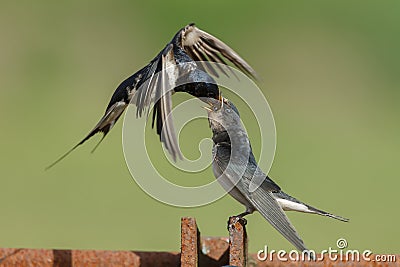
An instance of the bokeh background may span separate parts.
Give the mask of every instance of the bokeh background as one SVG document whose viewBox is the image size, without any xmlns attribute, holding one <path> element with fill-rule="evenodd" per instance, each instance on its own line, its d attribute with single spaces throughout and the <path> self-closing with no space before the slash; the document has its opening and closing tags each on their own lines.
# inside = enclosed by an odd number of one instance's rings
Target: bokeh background
<svg viewBox="0 0 400 267">
<path fill-rule="evenodd" d="M 100 118 L 113 91 L 120 82 L 147 63 L 181 27 L 191 22 L 222 39 L 237 51 L 255 68 L 262 79 L 259 83 L 273 111 L 277 129 L 277 152 L 270 174 L 287 192 L 308 203 L 351 219 L 347 224 L 317 216 L 289 213 L 290 218 L 309 247 L 316 250 L 335 248 L 337 238 L 346 238 L 351 249 L 369 249 L 376 253 L 399 253 L 398 239 L 400 235 L 398 206 L 400 143 L 399 67 L 400 57 L 400 1 L 394 1 L 186 1 L 0 1 L 0 111 L 1 117 L 0 152 L 0 247 L 112 249 L 179 251 L 180 216 L 195 216 L 203 235 L 226 236 L 226 223 L 228 216 L 242 212 L 244 208 L 229 196 L 207 206 L 196 208 L 176 208 L 158 202 L 141 191 L 129 174 L 123 156 L 121 142 L 122 122 L 118 123 L 94 155 L 89 153 L 100 136 L 84 145 L 53 169 L 44 172 L 45 167 L 82 138 Z M 267 245 L 272 249 L 294 249 L 258 213 L 247 217 L 251 251 L 255 252 Z M 196 151 L 191 157 L 196 157 L 197 146 L 192 140 L 210 137 L 207 122 L 199 120 L 183 130 L 181 140 L 184 152 Z M 176 181 L 198 184 L 214 179 L 209 168 L 199 178 L 184 172 Z M 256 151 L 261 137 L 251 135 Z M 156 133 L 149 131 L 148 138 L 158 143 Z M 245 123 L 252 124 L 251 115 Z"/>
</svg>

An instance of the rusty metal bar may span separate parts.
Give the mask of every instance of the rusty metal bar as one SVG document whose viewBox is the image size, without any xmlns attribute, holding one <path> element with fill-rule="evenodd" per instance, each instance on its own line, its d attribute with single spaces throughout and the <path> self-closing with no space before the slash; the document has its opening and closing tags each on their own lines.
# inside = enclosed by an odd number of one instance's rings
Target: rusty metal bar
<svg viewBox="0 0 400 267">
<path fill-rule="evenodd" d="M 229 261 L 229 243 L 228 238 L 221 238 L 210 237 L 206 238 L 201 238 L 201 244 L 199 258 L 199 267 L 218 267 L 227 265 Z"/>
<path fill-rule="evenodd" d="M 201 237 L 201 247 L 200 262 L 204 256 L 216 261 L 218 261 L 221 263 L 227 264 L 229 259 L 229 239 L 226 237 Z"/>
<path fill-rule="evenodd" d="M 56 250 L 34 249 L 0 249 L 0 266 L 22 266 L 60 267 L 79 266 L 121 266 L 144 267 L 154 267 L 179 266 L 179 253 L 161 252 L 120 251 L 83 250 Z"/>
<path fill-rule="evenodd" d="M 34 249 L 3 249 L 0 249 L 0 267 L 18 266 L 67 267 L 72 266 L 76 267 L 85 266 L 119 266 L 142 267 L 179 267 L 180 259 L 179 253 L 161 252 L 111 251 L 87 250 L 56 250 Z M 288 261 L 277 260 L 276 256 L 273 260 L 268 260 L 262 261 L 258 260 L 256 254 L 249 254 L 247 266 L 255 267 L 304 266 L 314 267 L 331 266 L 352 267 L 356 266 L 375 267 L 400 267 L 400 255 L 396 254 L 396 261 L 390 262 L 366 261 L 361 259 L 360 262 L 340 260 L 332 260 L 326 256 L 323 260 L 315 262 L 286 260 Z M 227 265 L 229 254 L 222 249 L 228 246 L 225 238 L 210 238 L 207 242 L 202 244 L 203 249 L 205 247 L 211 251 L 216 247 L 219 253 L 215 254 L 215 258 L 209 257 L 210 253 L 203 256 L 205 260 L 202 260 L 201 252 L 199 266 L 214 267 Z M 374 254 L 369 257 L 374 259 Z M 317 260 L 321 255 L 317 255 Z"/>
<path fill-rule="evenodd" d="M 229 265 L 233 266 L 242 267 L 247 266 L 247 235 L 245 225 L 246 220 L 236 217 L 229 217 L 229 247 L 230 245 Z"/>
<path fill-rule="evenodd" d="M 228 265 L 233 266 L 265 267 L 292 266 L 307 266 L 311 267 L 334 266 L 348 267 L 353 266 L 383 267 L 396 266 L 400 267 L 400 255 L 392 255 L 396 258 L 394 262 L 367 261 L 362 259 L 359 261 L 331 260 L 326 254 L 323 260 L 314 261 L 295 261 L 289 259 L 285 261 L 278 259 L 276 255 L 271 259 L 269 258 L 263 261 L 257 258 L 257 254 L 251 254 L 247 256 L 247 237 L 245 225 L 245 221 L 237 220 L 234 218 L 230 218 L 229 225 L 229 238 L 219 237 L 210 237 L 200 238 L 200 233 L 194 218 L 181 218 L 181 254 L 174 252 L 156 252 L 122 251 L 81 250 L 29 249 L 22 249 L 0 248 L 0 267 L 17 266 L 69 267 L 92 266 L 119 266 L 142 267 L 171 267 L 184 266 L 217 267 Z M 315 257 L 320 260 L 320 254 Z M 373 259 L 374 255 L 369 256 Z"/>
<path fill-rule="evenodd" d="M 228 264 L 229 254 L 229 244 L 227 238 L 217 238 L 211 237 L 205 238 L 201 238 L 195 219 L 188 217 L 181 218 L 181 267 L 191 267 L 195 266 L 206 267 L 219 267 Z"/>
<path fill-rule="evenodd" d="M 198 258 L 199 252 L 198 248 L 199 240 L 199 236 L 200 234 L 197 227 L 196 221 L 194 218 L 186 217 L 182 217 L 181 220 L 181 267 L 198 267 Z"/>
<path fill-rule="evenodd" d="M 63 250 L 29 249 L 0 249 L 0 266 L 42 266 L 46 267 L 71 266 L 120 266 L 143 267 L 176 267 L 180 265 L 180 254 L 175 252 L 151 252 L 129 251 L 112 251 L 90 250 Z M 218 237 L 206 237 L 201 239 L 200 246 L 196 245 L 201 252 L 198 259 L 199 266 L 218 267 L 228 264 L 229 250 L 228 238 Z"/>
</svg>

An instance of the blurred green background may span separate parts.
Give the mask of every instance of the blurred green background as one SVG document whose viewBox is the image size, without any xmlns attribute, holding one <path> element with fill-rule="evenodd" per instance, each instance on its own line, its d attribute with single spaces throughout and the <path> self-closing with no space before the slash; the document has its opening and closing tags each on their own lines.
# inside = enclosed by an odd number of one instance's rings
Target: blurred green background
<svg viewBox="0 0 400 267">
<path fill-rule="evenodd" d="M 139 189 L 126 168 L 121 145 L 121 121 L 94 154 L 89 154 L 99 137 L 87 143 L 54 168 L 45 173 L 44 168 L 83 137 L 102 115 L 112 93 L 119 82 L 146 64 L 166 44 L 179 28 L 191 22 L 222 39 L 246 59 L 263 79 L 259 84 L 270 104 L 275 116 L 278 143 L 275 160 L 270 174 L 285 191 L 308 203 L 351 219 L 347 224 L 317 216 L 289 213 L 290 218 L 309 247 L 316 250 L 335 248 L 337 238 L 346 238 L 351 249 L 369 249 L 376 253 L 399 253 L 398 239 L 400 235 L 398 211 L 400 127 L 399 123 L 400 1 L 337 1 L 178 1 L 0 1 L 0 109 L 2 129 L 0 133 L 1 160 L 0 181 L 0 247 L 123 249 L 176 251 L 180 249 L 180 216 L 195 216 L 203 236 L 225 236 L 227 216 L 243 212 L 243 207 L 229 196 L 207 206 L 196 208 L 176 208 L 157 202 Z M 273 249 L 294 249 L 258 213 L 247 217 L 251 251 L 255 252 L 267 245 Z M 205 120 L 184 131 L 181 140 L 185 152 L 193 147 L 190 136 L 201 131 L 202 138 L 211 136 Z M 205 182 L 214 178 L 209 168 L 203 175 Z M 191 179 L 191 174 L 183 173 L 179 181 Z M 260 139 L 253 135 L 253 147 L 257 148 Z M 149 138 L 157 139 L 155 132 L 149 132 Z"/>
</svg>

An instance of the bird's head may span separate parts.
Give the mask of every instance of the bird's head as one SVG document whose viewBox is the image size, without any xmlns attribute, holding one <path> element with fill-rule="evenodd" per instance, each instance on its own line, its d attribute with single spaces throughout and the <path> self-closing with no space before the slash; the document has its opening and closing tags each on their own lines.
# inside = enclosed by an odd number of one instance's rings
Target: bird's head
<svg viewBox="0 0 400 267">
<path fill-rule="evenodd" d="M 205 101 L 210 105 L 204 108 L 208 111 L 208 117 L 211 129 L 215 133 L 220 132 L 224 132 L 236 131 L 238 127 L 242 125 L 241 123 L 239 111 L 233 103 L 227 99 L 220 96 L 219 99 L 210 98 Z"/>
</svg>

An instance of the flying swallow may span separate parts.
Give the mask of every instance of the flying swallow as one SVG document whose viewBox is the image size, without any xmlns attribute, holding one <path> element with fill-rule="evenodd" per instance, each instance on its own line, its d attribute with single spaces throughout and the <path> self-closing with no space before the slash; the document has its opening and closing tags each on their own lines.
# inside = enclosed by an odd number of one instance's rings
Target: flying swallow
<svg viewBox="0 0 400 267">
<path fill-rule="evenodd" d="M 229 76 L 228 71 L 217 64 L 212 65 L 206 62 L 213 62 L 227 65 L 226 59 L 230 61 L 245 74 L 256 79 L 256 74 L 252 67 L 227 45 L 216 37 L 198 28 L 193 24 L 189 24 L 177 32 L 173 38 L 157 55 L 150 63 L 123 81 L 114 92 L 104 114 L 100 120 L 87 136 L 47 168 L 50 168 L 66 157 L 70 153 L 97 133 L 103 133 L 102 138 L 93 150 L 100 144 L 115 124 L 129 104 L 135 104 L 137 108 L 137 116 L 141 117 L 144 111 L 148 111 L 153 103 L 153 111 L 152 126 L 156 125 L 157 134 L 175 161 L 177 157 L 182 158 L 172 121 L 167 118 L 172 109 L 171 95 L 177 92 L 186 92 L 196 97 L 219 98 L 219 89 L 214 80 L 209 74 L 219 77 L 216 68 L 225 75 Z M 173 90 L 167 90 L 172 86 Z M 184 81 L 183 85 L 179 81 Z"/>
</svg>

